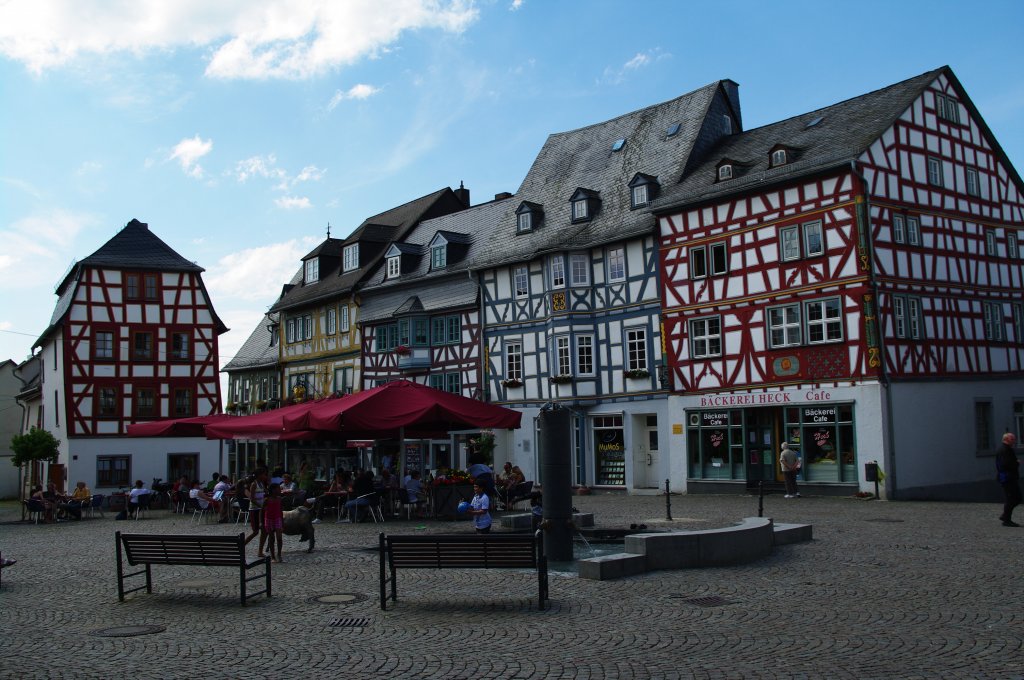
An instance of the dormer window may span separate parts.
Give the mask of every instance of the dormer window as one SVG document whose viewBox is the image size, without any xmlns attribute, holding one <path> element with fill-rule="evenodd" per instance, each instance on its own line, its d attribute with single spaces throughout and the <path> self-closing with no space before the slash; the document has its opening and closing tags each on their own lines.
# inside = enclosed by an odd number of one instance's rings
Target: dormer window
<svg viewBox="0 0 1024 680">
<path fill-rule="evenodd" d="M 345 247 L 343 251 L 343 271 L 347 272 L 355 270 L 359 268 L 359 244 L 357 243 Z"/>
<path fill-rule="evenodd" d="M 732 164 L 726 163 L 718 167 L 717 173 L 717 177 L 718 181 L 728 180 L 733 178 L 733 168 Z"/>
<path fill-rule="evenodd" d="M 629 183 L 631 203 L 631 208 L 635 209 L 647 206 L 658 194 L 660 186 L 656 177 L 641 173 L 637 173 Z"/>
<path fill-rule="evenodd" d="M 319 258 L 311 258 L 313 259 L 306 260 L 304 264 L 304 283 L 309 284 L 318 281 L 319 275 Z"/>
<path fill-rule="evenodd" d="M 447 243 L 442 243 L 431 247 L 431 270 L 444 269 L 447 265 Z"/>
<path fill-rule="evenodd" d="M 784 165 L 788 162 L 788 154 L 786 149 L 777 149 L 771 152 L 771 167 L 774 167 Z"/>
<path fill-rule="evenodd" d="M 598 192 L 582 188 L 578 188 L 570 198 L 571 206 L 571 222 L 577 222 L 588 221 L 594 217 L 598 211 L 600 200 Z"/>
<path fill-rule="evenodd" d="M 517 232 L 522 233 L 529 232 L 540 227 L 543 216 L 543 212 L 542 207 L 538 204 L 525 201 L 516 209 L 517 225 Z"/>
<path fill-rule="evenodd" d="M 397 255 L 387 258 L 387 279 L 399 278 L 401 269 L 401 257 Z"/>
</svg>

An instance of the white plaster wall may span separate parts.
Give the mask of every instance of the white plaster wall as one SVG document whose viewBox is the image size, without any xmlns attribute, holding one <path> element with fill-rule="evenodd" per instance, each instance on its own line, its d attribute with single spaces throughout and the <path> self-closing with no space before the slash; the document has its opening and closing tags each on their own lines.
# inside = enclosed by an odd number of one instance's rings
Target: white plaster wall
<svg viewBox="0 0 1024 680">
<path fill-rule="evenodd" d="M 131 483 L 140 478 L 148 488 L 156 476 L 167 482 L 168 454 L 198 453 L 200 480 L 207 481 L 214 471 L 221 471 L 227 467 L 227 446 L 221 453 L 221 441 L 190 437 L 135 438 L 131 437 L 89 438 L 78 438 L 71 441 L 71 458 L 67 462 L 67 476 L 70 487 L 78 481 L 84 481 L 94 493 L 109 493 L 118 489 L 98 487 L 96 483 L 96 460 L 98 456 L 131 456 Z"/>
</svg>

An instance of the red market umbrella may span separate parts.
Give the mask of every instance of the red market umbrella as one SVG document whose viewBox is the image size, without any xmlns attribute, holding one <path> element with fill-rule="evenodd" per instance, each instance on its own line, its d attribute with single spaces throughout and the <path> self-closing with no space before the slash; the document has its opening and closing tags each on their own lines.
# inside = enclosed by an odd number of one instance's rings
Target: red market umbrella
<svg viewBox="0 0 1024 680">
<path fill-rule="evenodd" d="M 360 433 L 379 438 L 393 435 L 445 432 L 453 430 L 481 428 L 514 429 L 520 426 L 521 414 L 514 410 L 431 388 L 414 382 L 400 380 L 347 396 L 342 399 L 321 401 L 306 411 L 290 413 L 285 416 L 283 425 L 286 430 L 307 430 L 341 432 L 350 437 Z"/>
<path fill-rule="evenodd" d="M 127 428 L 127 435 L 133 437 L 158 437 L 165 436 L 188 437 L 201 437 L 205 436 L 207 426 L 233 419 L 233 416 L 222 414 L 212 414 L 212 415 L 172 419 L 164 419 L 131 424 Z"/>
<path fill-rule="evenodd" d="M 286 431 L 283 427 L 283 420 L 291 414 L 298 415 L 320 404 L 331 402 L 339 402 L 344 399 L 330 398 L 325 400 L 305 402 L 246 416 L 233 417 L 229 421 L 212 424 L 206 428 L 206 438 L 211 439 L 250 439 L 273 440 L 302 440 L 323 438 L 321 433 L 308 432 L 297 428 Z"/>
</svg>

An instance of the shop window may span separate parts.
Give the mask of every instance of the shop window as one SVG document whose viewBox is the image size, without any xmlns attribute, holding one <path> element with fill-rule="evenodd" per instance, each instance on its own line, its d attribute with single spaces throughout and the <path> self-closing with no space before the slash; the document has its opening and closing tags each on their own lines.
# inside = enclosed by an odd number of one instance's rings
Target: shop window
<svg viewBox="0 0 1024 680">
<path fill-rule="evenodd" d="M 785 409 L 785 439 L 801 458 L 803 479 L 809 482 L 829 482 L 852 483 L 857 481 L 853 404 L 823 404 L 814 406 L 789 407 Z"/>
<path fill-rule="evenodd" d="M 625 454 L 623 420 L 621 414 L 612 416 L 598 416 L 593 419 L 593 440 L 595 447 L 594 457 L 595 463 L 595 484 L 600 485 L 620 486 L 625 485 Z"/>
<path fill-rule="evenodd" d="M 131 474 L 131 456 L 98 456 L 96 460 L 97 467 L 96 472 L 96 487 L 126 487 L 130 485 Z"/>
<path fill-rule="evenodd" d="M 743 410 L 717 410 L 715 411 L 692 411 L 688 413 L 688 424 L 689 476 L 694 479 L 715 480 L 740 480 L 745 478 L 745 470 L 743 462 L 744 446 L 743 436 L 744 430 Z"/>
</svg>

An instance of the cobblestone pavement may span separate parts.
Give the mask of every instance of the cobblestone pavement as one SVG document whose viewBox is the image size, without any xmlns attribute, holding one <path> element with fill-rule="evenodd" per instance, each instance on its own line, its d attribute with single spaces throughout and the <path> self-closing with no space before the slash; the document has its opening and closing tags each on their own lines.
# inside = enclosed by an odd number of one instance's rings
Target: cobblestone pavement
<svg viewBox="0 0 1024 680">
<path fill-rule="evenodd" d="M 551 609 L 537 612 L 535 575 L 525 571 L 400 571 L 399 604 L 382 613 L 378 601 L 377 525 L 319 524 L 315 553 L 303 553 L 297 537 L 286 537 L 285 562 L 273 569 L 274 596 L 239 607 L 237 574 L 228 569 L 154 567 L 154 594 L 139 592 L 117 601 L 113 531 L 234 533 L 234 526 L 189 523 L 187 518 L 157 510 L 140 522 L 114 522 L 112 517 L 41 526 L 18 521 L 20 510 L 14 503 L 0 503 L 0 551 L 19 562 L 4 571 L 0 591 L 0 678 L 166 677 L 547 678 L 1024 678 L 1024 624 L 1021 578 L 1024 573 L 1024 530 L 1000 526 L 994 504 L 898 503 L 836 498 L 785 499 L 767 496 L 765 517 L 814 524 L 814 542 L 777 548 L 770 558 L 739 567 L 659 572 L 611 582 L 584 581 L 565 571 L 551 575 Z M 664 526 L 664 497 L 600 494 L 573 499 L 579 510 L 593 512 L 600 527 Z M 674 527 L 711 529 L 757 513 L 757 499 L 746 496 L 673 496 Z M 387 532 L 470 532 L 469 523 L 387 521 Z M 165 630 L 135 637 L 97 637 L 93 631 L 125 625 L 154 625 Z M 329 594 L 355 596 L 329 605 L 315 599 Z M 365 619 L 362 626 L 331 626 L 340 619 Z M 704 596 L 726 601 L 708 607 L 691 601 Z"/>
</svg>

